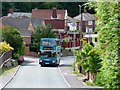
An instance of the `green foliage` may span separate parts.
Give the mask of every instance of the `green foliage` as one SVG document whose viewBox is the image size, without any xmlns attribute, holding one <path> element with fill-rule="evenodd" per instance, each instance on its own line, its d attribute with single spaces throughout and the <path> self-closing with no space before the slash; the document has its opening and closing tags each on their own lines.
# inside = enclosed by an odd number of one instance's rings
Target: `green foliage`
<svg viewBox="0 0 120 90">
<path fill-rule="evenodd" d="M 18 60 L 20 56 L 18 53 L 14 53 L 13 56 L 13 58 Z"/>
<path fill-rule="evenodd" d="M 9 26 L 5 26 L 7 27 L 2 28 L 2 37 L 5 39 L 3 40 L 10 44 L 10 47 L 11 45 L 14 49 L 14 53 L 19 53 L 17 54 L 23 55 L 24 54 L 23 41 L 22 37 L 20 35 L 19 30 L 16 29 L 16 28 Z"/>
<path fill-rule="evenodd" d="M 90 73 L 94 74 L 94 78 L 93 78 L 94 80 L 97 73 L 98 73 L 100 68 L 101 68 L 101 63 L 100 54 L 98 49 L 93 47 L 93 46 L 90 45 L 90 43 L 86 43 L 88 44 L 84 45 L 81 51 L 77 50 L 72 51 L 74 52 L 76 61 L 79 67 L 82 66 L 82 68 L 83 72 L 87 73 L 92 72 Z M 88 78 L 89 80 L 89 77 Z"/>
<path fill-rule="evenodd" d="M 120 18 L 119 14 L 120 12 L 119 7 L 120 9 L 120 1 L 118 0 L 117 0 L 113 2 L 104 2 L 106 1 L 99 2 L 100 0 L 97 2 L 93 3 L 93 6 L 95 6 L 97 20 L 97 24 L 96 31 L 98 31 L 98 48 L 102 53 L 101 52 L 100 57 L 102 60 L 102 66 L 99 73 L 97 73 L 96 82 L 98 84 L 102 85 L 107 88 L 113 88 L 115 89 L 120 88 L 120 64 L 118 48 L 120 48 L 119 40 L 120 36 L 120 22 L 117 20 Z"/>
<path fill-rule="evenodd" d="M 92 49 L 88 54 L 89 58 L 89 66 L 90 72 L 95 73 L 97 73 L 101 67 L 101 60 L 99 54 L 99 50 L 95 49 Z"/>
<path fill-rule="evenodd" d="M 56 37 L 56 35 L 50 26 L 49 25 L 47 26 L 42 26 L 37 28 L 33 33 L 32 46 L 33 47 L 35 52 L 39 52 L 40 44 L 40 39 L 43 38 L 52 38 Z"/>
<path fill-rule="evenodd" d="M 87 44 L 83 47 L 81 51 L 81 55 L 83 60 L 82 61 L 82 67 L 85 72 L 86 72 L 90 71 L 90 67 L 91 65 L 90 64 L 94 62 L 90 62 L 89 52 L 94 48 L 88 43 L 89 44 Z"/>
</svg>

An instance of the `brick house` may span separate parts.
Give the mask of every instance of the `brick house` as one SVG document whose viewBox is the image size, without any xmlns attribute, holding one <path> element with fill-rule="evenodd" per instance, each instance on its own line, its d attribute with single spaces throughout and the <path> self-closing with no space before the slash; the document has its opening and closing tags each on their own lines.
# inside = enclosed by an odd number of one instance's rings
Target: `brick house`
<svg viewBox="0 0 120 90">
<path fill-rule="evenodd" d="M 82 13 L 82 23 L 81 20 L 81 14 L 79 14 L 79 15 L 74 17 L 74 19 L 78 20 L 79 22 L 79 30 L 82 29 L 84 41 L 85 39 L 88 43 L 88 41 L 91 42 L 92 42 L 92 38 L 94 37 L 96 39 L 97 37 L 96 38 L 97 35 L 93 33 L 95 33 L 94 29 L 95 31 L 95 23 L 96 17 L 93 15 L 89 13 Z M 82 27 L 81 28 L 81 26 L 82 26 Z M 96 40 L 95 40 L 95 41 L 96 41 Z"/>
<path fill-rule="evenodd" d="M 75 23 L 76 25 L 75 24 L 74 29 L 77 29 L 78 27 L 78 21 L 70 17 L 68 17 L 67 10 L 59 10 L 55 8 L 52 9 L 33 9 L 32 12 L 32 18 L 43 18 L 45 23 L 45 25 L 51 25 L 54 32 L 55 31 L 56 33 L 58 38 L 62 39 L 68 36 L 68 37 L 72 37 L 72 42 L 68 42 L 67 45 L 67 47 L 73 47 L 74 45 L 74 43 L 78 43 L 77 41 L 78 39 L 76 38 L 79 38 L 79 33 L 74 36 L 73 33 L 66 33 L 72 28 L 74 27 L 70 26 L 70 23 Z M 75 47 L 81 45 L 79 44 L 75 44 Z M 61 42 L 63 48 L 64 45 L 64 44 L 65 43 Z M 75 39 L 75 41 L 73 41 L 73 38 L 75 38 Z M 68 22 L 69 21 L 71 22 Z"/>
<path fill-rule="evenodd" d="M 93 33 L 95 28 L 95 20 L 96 20 L 95 16 L 89 13 L 82 13 L 82 24 L 81 21 L 81 14 L 79 14 L 79 15 L 74 17 L 74 19 L 78 20 L 80 23 L 79 29 L 81 29 L 81 23 L 82 25 L 82 31 L 85 33 Z"/>
</svg>

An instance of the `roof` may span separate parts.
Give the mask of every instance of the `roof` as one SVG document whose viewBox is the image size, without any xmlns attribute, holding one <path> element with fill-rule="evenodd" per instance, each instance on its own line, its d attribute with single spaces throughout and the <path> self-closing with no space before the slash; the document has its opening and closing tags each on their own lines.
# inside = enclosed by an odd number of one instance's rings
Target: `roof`
<svg viewBox="0 0 120 90">
<path fill-rule="evenodd" d="M 28 30 L 28 26 L 30 21 L 30 19 L 20 18 L 14 18 L 4 17 L 6 18 L 2 18 L 2 22 L 4 25 L 8 25 L 16 28 L 20 31 L 21 36 L 31 36 L 32 31 Z"/>
<path fill-rule="evenodd" d="M 45 19 L 39 18 L 33 18 L 32 17 L 31 22 L 34 28 L 36 28 L 42 24 L 44 20 Z"/>
<path fill-rule="evenodd" d="M 89 13 L 82 13 L 82 19 L 83 21 L 96 20 L 95 16 Z M 81 14 L 79 14 L 79 15 L 74 17 L 74 19 L 81 21 Z"/>
<path fill-rule="evenodd" d="M 49 9 L 33 9 L 32 12 L 32 18 L 43 18 L 50 19 L 52 15 L 53 11 L 51 8 L 51 10 Z M 65 19 L 65 16 L 66 10 L 57 10 L 57 13 L 58 19 Z"/>
<path fill-rule="evenodd" d="M 65 29 L 65 21 L 64 20 L 54 19 L 44 19 L 46 25 L 51 25 L 53 29 Z"/>
<path fill-rule="evenodd" d="M 24 17 L 31 18 L 31 13 L 21 12 L 13 12 L 13 14 L 9 13 L 8 12 L 8 17 L 14 17 L 12 18 L 20 17 Z"/>
<path fill-rule="evenodd" d="M 67 16 L 67 23 L 75 23 L 79 21 L 69 16 Z"/>
</svg>

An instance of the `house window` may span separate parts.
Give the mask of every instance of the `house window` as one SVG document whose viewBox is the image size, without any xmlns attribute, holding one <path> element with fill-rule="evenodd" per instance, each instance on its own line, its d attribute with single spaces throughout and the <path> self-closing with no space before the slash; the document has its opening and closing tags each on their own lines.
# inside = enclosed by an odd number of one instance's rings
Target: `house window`
<svg viewBox="0 0 120 90">
<path fill-rule="evenodd" d="M 93 29 L 91 28 L 89 28 L 89 32 L 92 33 L 93 31 Z"/>
<path fill-rule="evenodd" d="M 93 25 L 93 21 L 88 21 L 88 25 Z"/>
</svg>

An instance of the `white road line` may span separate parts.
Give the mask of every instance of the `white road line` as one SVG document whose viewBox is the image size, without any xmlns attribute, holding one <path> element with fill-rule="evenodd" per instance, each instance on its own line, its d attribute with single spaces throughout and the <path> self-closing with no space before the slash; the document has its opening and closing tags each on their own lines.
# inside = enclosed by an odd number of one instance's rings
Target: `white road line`
<svg viewBox="0 0 120 90">
<path fill-rule="evenodd" d="M 67 82 L 60 69 L 58 65 L 58 68 L 63 79 L 67 85 L 71 88 L 70 84 Z"/>
</svg>

